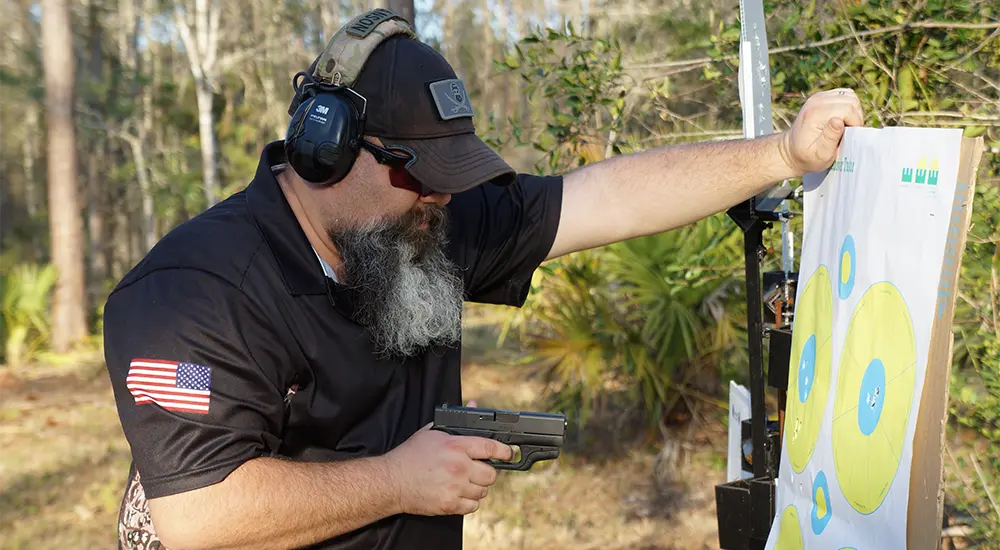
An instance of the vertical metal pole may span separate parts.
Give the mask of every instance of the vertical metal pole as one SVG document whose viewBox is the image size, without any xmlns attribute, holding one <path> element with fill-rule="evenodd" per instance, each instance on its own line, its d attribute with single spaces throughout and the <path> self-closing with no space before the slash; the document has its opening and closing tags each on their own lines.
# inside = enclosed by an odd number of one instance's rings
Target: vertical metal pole
<svg viewBox="0 0 1000 550">
<path fill-rule="evenodd" d="M 760 253 L 762 246 L 763 222 L 754 215 L 752 220 L 745 232 L 744 238 L 746 263 L 745 270 L 747 299 L 748 333 L 752 436 L 753 444 L 752 457 L 754 478 L 761 478 L 767 476 L 766 446 L 766 434 L 765 383 L 763 365 L 763 334 L 762 297 L 760 273 Z"/>
<path fill-rule="evenodd" d="M 748 332 L 753 451 L 752 455 L 754 476 L 759 478 L 767 475 L 765 446 L 766 438 L 765 382 L 763 368 L 763 319 L 760 269 L 763 223 L 757 215 L 757 210 L 773 211 L 780 202 L 765 192 L 749 201 L 749 223 L 744 228 L 746 284 L 748 313 Z M 740 0 L 741 32 L 739 75 L 740 96 L 743 108 L 743 136 L 749 139 L 773 133 L 773 127 L 770 88 L 770 74 L 764 11 L 762 0 Z"/>
</svg>

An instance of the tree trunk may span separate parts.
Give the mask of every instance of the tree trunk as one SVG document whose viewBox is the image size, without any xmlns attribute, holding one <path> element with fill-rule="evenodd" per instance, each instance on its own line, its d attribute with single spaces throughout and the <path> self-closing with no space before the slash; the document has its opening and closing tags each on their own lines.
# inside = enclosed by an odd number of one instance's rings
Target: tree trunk
<svg viewBox="0 0 1000 550">
<path fill-rule="evenodd" d="M 515 121 L 520 125 L 529 119 L 529 110 L 530 104 L 529 99 L 524 92 L 524 82 L 521 78 L 513 78 L 513 95 L 517 105 L 511 110 Z M 519 41 L 527 37 L 531 30 L 529 23 L 529 12 L 525 8 L 526 4 L 526 0 L 513 0 L 513 4 L 514 16 L 518 30 L 516 40 Z"/>
<path fill-rule="evenodd" d="M 144 252 L 148 252 L 156 242 L 154 193 L 150 173 L 151 168 L 146 163 L 146 147 L 149 141 L 149 136 L 154 133 L 153 118 L 153 87 L 147 83 L 142 87 L 142 117 L 138 127 L 138 139 L 133 147 L 140 188 L 143 219 Z M 136 82 L 140 73 L 148 78 L 155 70 L 151 51 L 148 47 L 143 49 L 140 66 L 141 70 L 137 72 Z M 140 16 L 143 23 L 144 31 L 148 38 L 151 34 L 150 23 L 154 7 L 152 0 L 144 0 Z"/>
<path fill-rule="evenodd" d="M 200 143 L 202 160 L 204 194 L 209 207 L 218 201 L 218 169 L 214 128 L 213 98 L 217 53 L 217 40 L 220 21 L 219 7 L 215 3 L 208 0 L 195 0 L 193 19 L 188 9 L 180 9 L 175 14 L 175 20 L 188 58 L 190 71 L 194 79 L 198 111 Z"/>
<path fill-rule="evenodd" d="M 503 131 L 506 127 L 506 118 L 511 115 L 510 103 L 512 99 L 511 93 L 511 80 L 509 71 L 503 71 L 501 89 L 494 99 L 496 105 L 494 109 L 497 114 L 497 128 Z M 509 21 L 510 9 L 508 5 L 508 0 L 497 0 L 495 8 L 499 21 L 498 20 L 500 34 L 499 39 L 499 56 L 501 60 L 504 59 L 508 50 L 510 32 L 509 25 Z"/>
<path fill-rule="evenodd" d="M 82 225 L 77 183 L 77 161 L 74 120 L 75 70 L 68 0 L 42 0 L 41 24 L 45 91 L 45 111 L 48 147 L 49 222 L 51 234 L 52 261 L 59 274 L 52 299 L 52 320 L 51 343 L 54 352 L 63 353 L 69 351 L 72 345 L 87 335 Z"/>
<path fill-rule="evenodd" d="M 33 101 L 27 105 L 25 116 L 25 125 L 28 130 L 22 142 L 23 167 L 25 179 L 25 195 L 26 209 L 33 223 L 38 213 L 39 199 L 38 184 L 36 178 L 35 162 L 37 155 L 33 133 L 36 129 L 38 124 L 38 109 Z M 31 236 L 32 247 L 36 260 L 41 260 L 40 248 L 33 232 Z"/>
<path fill-rule="evenodd" d="M 107 250 L 104 231 L 105 161 L 108 140 L 99 137 L 89 140 L 85 148 L 87 152 L 85 186 L 82 190 L 85 194 L 87 253 L 87 298 L 89 304 L 100 303 L 104 298 L 105 284 L 108 278 Z M 87 74 L 90 83 L 100 83 L 103 79 L 104 57 L 103 47 L 104 29 L 100 16 L 104 5 L 100 0 L 89 0 L 88 5 L 88 18 L 89 60 Z M 103 103 L 99 95 L 95 95 L 91 100 L 94 109 L 103 109 Z"/>
<path fill-rule="evenodd" d="M 386 6 L 389 10 L 399 14 L 409 21 L 412 27 L 416 30 L 415 11 L 414 4 L 414 0 L 387 0 Z"/>
<path fill-rule="evenodd" d="M 456 2 L 448 0 L 442 0 L 443 7 L 442 22 L 442 44 L 443 54 L 446 59 L 455 69 L 460 74 L 461 64 L 458 53 L 458 40 L 455 31 L 455 22 Z"/>
<path fill-rule="evenodd" d="M 493 72 L 493 59 L 494 35 L 491 23 L 491 12 L 489 0 L 482 0 L 482 30 L 483 34 L 482 55 L 480 62 L 480 99 L 479 103 L 484 108 L 482 126 L 487 126 L 489 118 L 493 113 L 493 95 L 490 84 Z"/>
<path fill-rule="evenodd" d="M 326 0 L 318 0 L 320 5 L 321 20 L 323 28 L 323 36 L 322 41 L 325 45 L 330 39 L 340 26 L 341 13 L 340 12 L 341 4 L 339 0 L 330 1 Z"/>
<path fill-rule="evenodd" d="M 217 187 L 218 189 L 215 139 L 214 132 L 213 95 L 211 86 L 202 79 L 196 82 L 196 94 L 198 110 L 199 130 L 203 172 L 204 190 L 207 206 L 211 206 L 217 202 L 218 198 Z"/>
</svg>

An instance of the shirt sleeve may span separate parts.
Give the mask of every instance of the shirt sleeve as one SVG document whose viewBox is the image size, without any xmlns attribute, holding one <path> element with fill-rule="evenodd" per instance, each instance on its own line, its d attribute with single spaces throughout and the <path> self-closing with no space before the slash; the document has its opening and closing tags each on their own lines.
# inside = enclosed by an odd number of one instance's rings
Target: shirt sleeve
<svg viewBox="0 0 1000 550">
<path fill-rule="evenodd" d="M 105 357 L 120 420 L 148 499 L 208 486 L 222 480 L 246 460 L 277 452 L 284 415 L 284 382 L 276 366 L 288 364 L 264 316 L 237 287 L 216 276 L 197 270 L 173 269 L 154 272 L 114 291 L 104 307 Z"/>
<path fill-rule="evenodd" d="M 451 238 L 455 257 L 463 271 L 468 301 L 521 307 L 527 297 L 533 273 L 550 251 L 555 238 L 560 218 L 563 182 L 562 176 L 539 176 L 519 174 L 515 182 L 507 186 L 484 184 L 465 192 L 454 195 L 450 204 L 451 220 Z"/>
</svg>

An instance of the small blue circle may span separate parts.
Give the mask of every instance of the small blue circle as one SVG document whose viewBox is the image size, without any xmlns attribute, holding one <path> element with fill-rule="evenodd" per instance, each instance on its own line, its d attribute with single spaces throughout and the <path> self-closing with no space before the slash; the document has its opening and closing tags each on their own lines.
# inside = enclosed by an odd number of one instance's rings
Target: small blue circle
<svg viewBox="0 0 1000 550">
<path fill-rule="evenodd" d="M 855 281 L 856 267 L 857 260 L 854 241 L 852 235 L 847 235 L 844 240 L 840 252 L 838 284 L 838 296 L 842 299 L 846 299 L 851 293 L 853 289 Z M 847 266 L 845 273 L 845 265 Z"/>
<path fill-rule="evenodd" d="M 816 335 L 811 334 L 803 347 L 798 368 L 798 395 L 800 402 L 805 403 L 810 393 L 814 381 L 816 358 Z"/>
<path fill-rule="evenodd" d="M 829 488 L 824 471 L 819 471 L 814 481 L 812 492 L 812 498 L 813 504 L 811 512 L 811 525 L 814 533 L 818 535 L 823 531 L 830 520 L 832 516 L 831 502 Z"/>
<path fill-rule="evenodd" d="M 885 398 L 886 386 L 885 369 L 881 360 L 876 358 L 871 361 L 866 369 L 861 382 L 858 405 L 858 423 L 860 429 L 865 436 L 872 434 L 879 421 Z"/>
</svg>

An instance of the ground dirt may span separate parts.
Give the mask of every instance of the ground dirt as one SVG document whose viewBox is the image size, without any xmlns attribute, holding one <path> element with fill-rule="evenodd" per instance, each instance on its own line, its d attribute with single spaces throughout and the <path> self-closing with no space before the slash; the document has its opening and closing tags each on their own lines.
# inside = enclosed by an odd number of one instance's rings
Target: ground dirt
<svg viewBox="0 0 1000 550">
<path fill-rule="evenodd" d="M 557 460 L 539 463 L 529 472 L 502 472 L 480 510 L 465 519 L 465 547 L 469 550 L 592 548 L 649 550 L 718 548 L 713 487 L 723 479 L 722 427 L 709 434 L 701 428 L 688 440 L 673 440 L 665 453 L 662 438 L 624 437 L 620 417 L 611 417 L 603 428 L 600 420 Z M 112 393 L 98 353 L 63 366 L 36 364 L 16 369 L 0 368 L 0 539 L 0 549 L 114 548 L 116 519 L 129 462 L 129 450 L 118 423 Z M 504 366 L 517 350 L 496 348 L 496 326 L 469 322 L 463 381 L 465 397 L 482 406 L 537 410 L 544 387 L 529 368 Z"/>
</svg>

